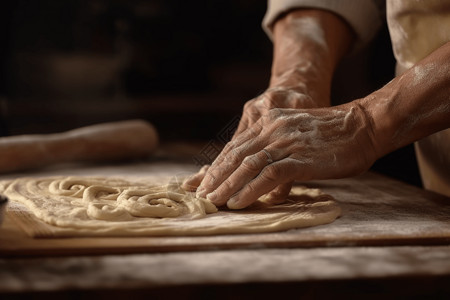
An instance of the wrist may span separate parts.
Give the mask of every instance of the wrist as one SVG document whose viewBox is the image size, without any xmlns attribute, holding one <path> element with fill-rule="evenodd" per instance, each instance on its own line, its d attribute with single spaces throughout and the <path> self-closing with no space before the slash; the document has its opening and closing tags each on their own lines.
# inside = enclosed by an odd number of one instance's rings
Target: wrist
<svg viewBox="0 0 450 300">
<path fill-rule="evenodd" d="M 392 129 L 396 127 L 395 120 L 390 117 L 387 104 L 390 100 L 390 98 L 386 97 L 377 91 L 361 99 L 356 100 L 352 102 L 361 110 L 362 120 L 366 125 L 366 129 L 373 151 L 375 154 L 376 159 L 380 158 L 391 151 L 391 143 Z"/>
<path fill-rule="evenodd" d="M 450 93 L 449 79 L 450 61 L 450 41 L 401 75 L 395 78 L 385 86 L 357 102 L 365 109 L 372 124 L 373 138 L 375 147 L 379 156 L 383 155 L 441 130 L 449 128 L 450 124 L 450 107 L 448 97 Z"/>
<path fill-rule="evenodd" d="M 303 92 L 312 98 L 318 108 L 330 105 L 330 94 L 332 77 L 337 63 L 351 45 L 352 33 L 345 22 L 332 13 L 323 10 L 307 9 L 292 10 L 274 24 L 274 52 L 270 87 L 281 87 Z"/>
<path fill-rule="evenodd" d="M 326 107 L 330 106 L 330 85 L 322 83 L 318 81 L 313 81 L 305 79 L 304 76 L 295 70 L 293 70 L 284 74 L 284 76 L 278 77 L 272 76 L 270 82 L 269 87 L 267 91 L 283 91 L 287 93 L 297 94 L 301 94 L 306 96 L 310 99 L 311 105 L 308 105 L 308 108 Z"/>
</svg>

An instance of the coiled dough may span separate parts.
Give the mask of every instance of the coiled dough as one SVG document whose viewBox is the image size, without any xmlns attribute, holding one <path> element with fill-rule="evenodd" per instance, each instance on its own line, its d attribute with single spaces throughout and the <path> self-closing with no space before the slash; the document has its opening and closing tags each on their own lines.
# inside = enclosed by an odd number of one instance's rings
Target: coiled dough
<svg viewBox="0 0 450 300">
<path fill-rule="evenodd" d="M 289 198 L 285 203 L 274 205 L 258 201 L 253 205 L 243 210 L 218 210 L 215 205 L 203 198 L 196 198 L 194 194 L 183 190 L 177 182 L 156 186 L 142 182 L 138 183 L 115 178 L 85 177 L 46 177 L 44 178 L 21 178 L 11 181 L 0 182 L 0 192 L 6 196 L 13 202 L 24 206 L 39 220 L 56 227 L 62 236 L 143 236 L 203 235 L 270 232 L 325 224 L 334 221 L 340 214 L 340 208 L 332 197 L 323 193 L 319 190 L 302 187 L 294 187 Z"/>
</svg>

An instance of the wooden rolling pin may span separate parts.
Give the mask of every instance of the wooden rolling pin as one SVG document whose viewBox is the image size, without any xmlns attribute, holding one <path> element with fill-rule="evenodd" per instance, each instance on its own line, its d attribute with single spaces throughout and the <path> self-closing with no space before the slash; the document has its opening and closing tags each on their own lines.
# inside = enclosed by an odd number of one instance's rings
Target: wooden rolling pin
<svg viewBox="0 0 450 300">
<path fill-rule="evenodd" d="M 142 120 L 132 120 L 119 122 L 106 123 L 79 128 L 61 133 L 38 135 L 23 135 L 0 138 L 0 172 L 9 172 L 40 167 L 63 162 L 90 161 L 103 161 L 129 159 L 146 157 L 155 149 L 158 143 L 158 134 L 152 125 Z"/>
</svg>

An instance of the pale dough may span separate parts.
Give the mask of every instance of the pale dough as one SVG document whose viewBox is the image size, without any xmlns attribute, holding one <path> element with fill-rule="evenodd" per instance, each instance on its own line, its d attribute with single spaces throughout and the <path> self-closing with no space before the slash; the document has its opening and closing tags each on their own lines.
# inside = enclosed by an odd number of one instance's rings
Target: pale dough
<svg viewBox="0 0 450 300">
<path fill-rule="evenodd" d="M 0 182 L 0 192 L 9 198 L 13 204 L 23 205 L 39 219 L 62 230 L 64 236 L 143 236 L 204 235 L 242 233 L 271 232 L 325 224 L 334 221 L 340 214 L 340 208 L 331 196 L 324 194 L 317 189 L 308 189 L 304 187 L 294 187 L 287 202 L 281 204 L 273 205 L 260 201 L 243 210 L 219 210 L 206 199 L 195 198 L 194 194 L 182 190 L 177 183 L 155 186 L 112 178 L 74 177 L 48 177 L 44 178 L 21 178 L 11 181 Z"/>
</svg>

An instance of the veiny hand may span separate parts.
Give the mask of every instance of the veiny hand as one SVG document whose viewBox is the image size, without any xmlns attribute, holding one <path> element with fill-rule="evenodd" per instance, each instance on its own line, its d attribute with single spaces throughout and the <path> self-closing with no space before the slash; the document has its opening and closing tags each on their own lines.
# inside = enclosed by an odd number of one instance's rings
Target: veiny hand
<svg viewBox="0 0 450 300">
<path fill-rule="evenodd" d="M 295 109 L 272 109 L 249 128 L 234 138 L 224 149 L 207 171 L 197 191 L 199 197 L 206 197 L 217 206 L 227 204 L 229 208 L 238 209 L 246 207 L 263 195 L 270 192 L 278 186 L 297 180 L 303 180 L 337 178 L 356 175 L 368 169 L 377 157 L 371 134 L 371 123 L 364 110 L 355 102 L 338 107 L 303 110 Z"/>
<path fill-rule="evenodd" d="M 304 86 L 296 82 L 296 86 L 286 87 L 279 86 L 269 89 L 264 93 L 258 97 L 249 101 L 245 104 L 242 116 L 237 129 L 232 139 L 233 140 L 246 130 L 256 124 L 261 117 L 268 114 L 273 108 L 314 108 L 318 105 L 311 99 L 313 98 L 300 91 L 304 90 Z M 282 202 L 287 198 L 292 186 L 292 181 L 281 185 L 276 188 L 267 196 L 267 200 L 273 202 Z M 202 181 L 210 165 L 204 165 L 200 171 L 187 179 L 183 184 L 182 188 L 191 191 L 195 191 Z M 287 73 L 285 77 L 278 80 L 278 84 L 287 85 L 294 81 L 295 75 Z"/>
</svg>

